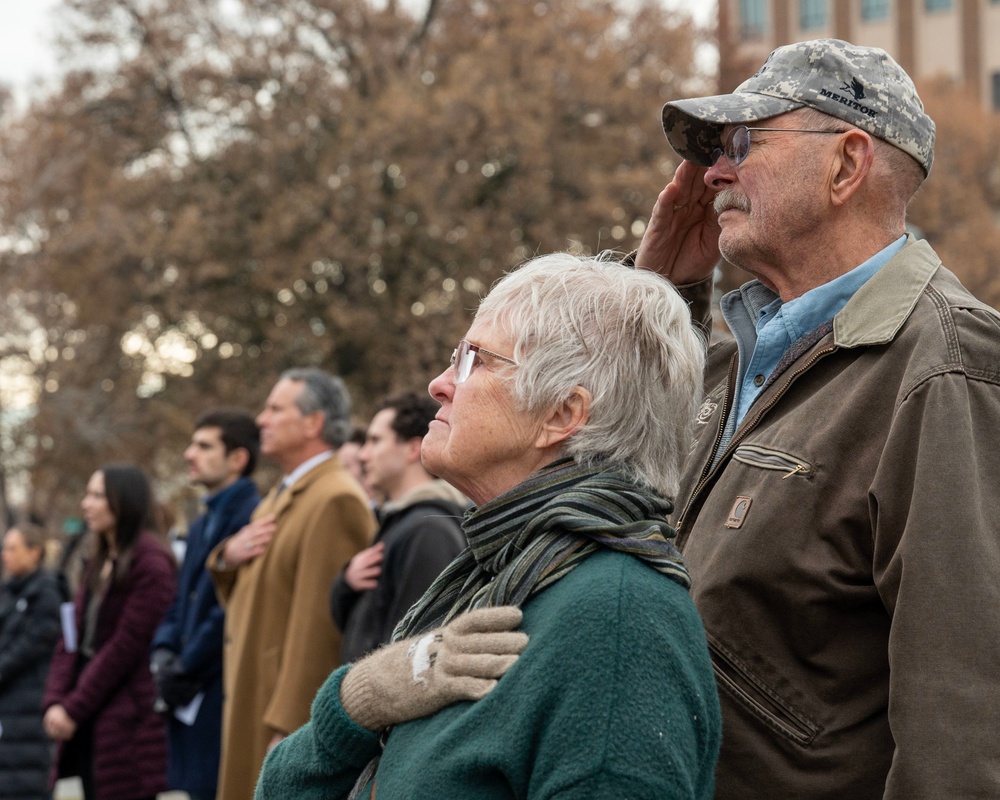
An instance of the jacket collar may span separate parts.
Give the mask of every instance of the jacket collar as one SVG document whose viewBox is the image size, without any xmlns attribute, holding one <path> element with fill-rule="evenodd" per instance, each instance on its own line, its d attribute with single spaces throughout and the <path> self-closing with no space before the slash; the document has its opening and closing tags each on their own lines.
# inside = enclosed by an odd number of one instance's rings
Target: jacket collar
<svg viewBox="0 0 1000 800">
<path fill-rule="evenodd" d="M 463 494 L 442 479 L 436 478 L 424 484 L 417 486 L 396 500 L 384 502 L 379 515 L 384 518 L 417 504 L 429 502 L 447 503 L 462 509 L 467 508 L 472 504 Z"/>
<path fill-rule="evenodd" d="M 276 484 L 267 495 L 266 504 L 270 512 L 279 516 L 292 503 L 295 496 L 305 491 L 315 482 L 330 473 L 343 469 L 339 457 L 334 453 L 328 458 L 323 460 L 284 489 L 279 491 L 281 483 Z"/>
<path fill-rule="evenodd" d="M 214 512 L 227 507 L 230 502 L 248 495 L 252 492 L 256 490 L 256 486 L 248 476 L 241 476 L 233 483 L 205 499 L 205 505 L 209 510 Z"/>
<path fill-rule="evenodd" d="M 911 234 L 907 234 L 907 241 L 903 249 L 872 276 L 855 294 L 847 304 L 834 318 L 834 342 L 840 347 L 849 348 L 882 344 L 892 341 L 912 311 L 922 293 L 941 264 L 941 260 L 926 241 L 917 241 Z"/>
<path fill-rule="evenodd" d="M 6 580 L 4 584 L 13 595 L 20 595 L 37 578 L 41 575 L 40 568 L 26 575 L 20 576 L 9 576 Z"/>
</svg>

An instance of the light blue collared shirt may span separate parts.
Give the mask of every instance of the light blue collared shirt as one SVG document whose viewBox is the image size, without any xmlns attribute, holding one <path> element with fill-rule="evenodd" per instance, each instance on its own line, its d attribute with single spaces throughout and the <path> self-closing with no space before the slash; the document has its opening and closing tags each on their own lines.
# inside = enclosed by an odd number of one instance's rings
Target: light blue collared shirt
<svg viewBox="0 0 1000 800">
<path fill-rule="evenodd" d="M 297 482 L 298 480 L 313 469 L 330 458 L 334 455 L 334 451 L 331 449 L 318 454 L 305 461 L 284 477 L 281 483 L 284 487 L 290 486 Z"/>
<path fill-rule="evenodd" d="M 754 309 L 734 293 L 727 296 L 728 303 L 724 303 L 723 315 L 739 342 L 740 366 L 737 390 L 736 418 L 733 424 L 727 427 L 730 433 L 740 424 L 783 356 L 798 339 L 829 321 L 842 309 L 863 284 L 903 248 L 906 239 L 904 235 L 854 269 L 787 302 L 783 302 L 777 297 L 758 309 L 754 328 L 730 318 L 738 302 L 743 314 L 752 314 Z M 744 365 L 744 357 L 752 345 L 752 354 Z"/>
</svg>

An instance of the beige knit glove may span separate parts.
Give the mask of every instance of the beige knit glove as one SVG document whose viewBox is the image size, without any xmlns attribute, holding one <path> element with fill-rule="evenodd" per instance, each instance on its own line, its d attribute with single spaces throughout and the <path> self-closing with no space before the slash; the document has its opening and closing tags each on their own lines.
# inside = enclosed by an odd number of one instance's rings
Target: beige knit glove
<svg viewBox="0 0 1000 800">
<path fill-rule="evenodd" d="M 348 716 L 361 726 L 374 731 L 432 714 L 460 700 L 478 700 L 487 694 L 516 660 L 528 642 L 527 634 L 514 630 L 521 622 L 522 614 L 518 608 L 506 606 L 473 610 L 460 615 L 444 626 L 422 635 L 387 645 L 373 652 L 352 665 L 342 679 L 340 690 L 341 703 Z"/>
</svg>

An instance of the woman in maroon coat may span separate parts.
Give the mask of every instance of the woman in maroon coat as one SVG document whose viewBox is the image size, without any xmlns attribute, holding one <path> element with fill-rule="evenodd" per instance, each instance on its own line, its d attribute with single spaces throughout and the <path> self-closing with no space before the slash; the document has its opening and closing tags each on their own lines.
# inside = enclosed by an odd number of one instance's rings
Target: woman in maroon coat
<svg viewBox="0 0 1000 800">
<path fill-rule="evenodd" d="M 176 581 L 174 557 L 153 533 L 151 491 L 142 471 L 127 464 L 102 467 L 90 479 L 81 509 L 94 541 L 94 555 L 87 561 L 75 601 L 76 643 L 63 640 L 57 646 L 46 687 L 44 724 L 47 734 L 60 743 L 54 778 L 80 775 L 86 800 L 145 800 L 165 789 L 167 745 L 164 719 L 154 712 L 155 687 L 148 666 L 150 641 L 173 596 Z"/>
</svg>

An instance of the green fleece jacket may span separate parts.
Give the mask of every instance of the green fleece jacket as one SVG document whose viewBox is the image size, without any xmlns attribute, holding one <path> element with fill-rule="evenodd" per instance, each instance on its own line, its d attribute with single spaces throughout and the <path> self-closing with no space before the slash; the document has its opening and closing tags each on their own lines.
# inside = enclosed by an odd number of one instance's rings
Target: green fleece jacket
<svg viewBox="0 0 1000 800">
<path fill-rule="evenodd" d="M 629 555 L 602 550 L 525 604 L 522 629 L 531 637 L 527 648 L 491 693 L 477 703 L 463 702 L 393 729 L 377 771 L 375 796 L 380 800 L 542 798 L 629 798 L 633 800 L 710 799 L 713 794 L 713 773 L 720 742 L 721 724 L 717 695 L 703 629 L 686 590 Z M 310 722 L 275 748 L 265 762 L 256 793 L 257 800 L 325 800 L 346 797 L 365 764 L 379 752 L 378 736 L 352 723 L 338 701 L 344 667 L 331 675 L 316 697 Z"/>
</svg>

